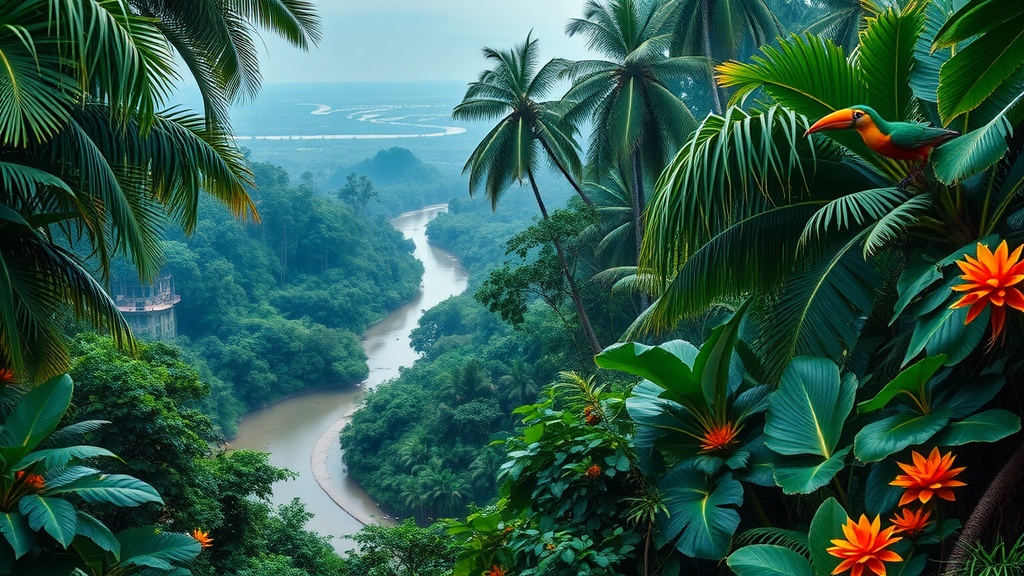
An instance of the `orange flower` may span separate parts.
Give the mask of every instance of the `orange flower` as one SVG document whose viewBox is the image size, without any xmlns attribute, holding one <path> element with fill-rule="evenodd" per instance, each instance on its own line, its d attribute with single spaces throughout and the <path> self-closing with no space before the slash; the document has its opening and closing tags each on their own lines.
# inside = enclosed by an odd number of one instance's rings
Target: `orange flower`
<svg viewBox="0 0 1024 576">
<path fill-rule="evenodd" d="M 40 491 L 45 488 L 45 481 L 43 477 L 37 474 L 27 473 L 23 470 L 15 471 L 15 482 L 21 482 L 25 485 L 33 489 L 33 491 Z"/>
<path fill-rule="evenodd" d="M 213 539 L 209 536 L 209 532 L 196 528 L 191 533 L 192 537 L 199 542 L 202 548 L 208 548 L 212 546 Z"/>
<path fill-rule="evenodd" d="M 15 374 L 13 370 L 8 368 L 0 368 L 0 384 L 14 383 L 16 380 Z"/>
<path fill-rule="evenodd" d="M 736 443 L 735 438 L 740 430 L 731 422 L 725 422 L 724 424 L 718 425 L 712 425 L 710 429 L 706 430 L 701 440 L 701 447 L 703 452 L 712 452 L 718 450 L 728 449 L 730 445 Z"/>
<path fill-rule="evenodd" d="M 970 306 L 965 323 L 973 321 L 983 310 L 987 304 L 992 303 L 990 324 L 992 328 L 991 343 L 1002 333 L 1005 322 L 1005 305 L 1024 312 L 1024 296 L 1018 288 L 1012 287 L 1024 281 L 1024 262 L 1019 261 L 1023 246 L 1018 246 L 1009 256 L 1007 242 L 1003 240 L 994 253 L 981 243 L 977 245 L 977 259 L 965 254 L 966 261 L 955 262 L 965 274 L 960 277 L 968 283 L 951 287 L 953 291 L 968 292 L 950 307 L 955 309 Z"/>
<path fill-rule="evenodd" d="M 602 468 L 596 464 L 594 464 L 587 468 L 586 473 L 587 477 L 591 479 L 595 479 L 600 476 L 602 472 Z"/>
<path fill-rule="evenodd" d="M 506 576 L 507 572 L 505 568 L 499 565 L 493 565 L 490 569 L 484 572 L 482 576 Z"/>
<path fill-rule="evenodd" d="M 920 509 L 913 511 L 908 508 L 901 509 L 902 516 L 898 512 L 894 517 L 890 519 L 895 528 L 896 533 L 906 532 L 910 536 L 924 531 L 927 526 L 931 523 L 930 516 L 930 512 Z"/>
<path fill-rule="evenodd" d="M 880 531 L 879 515 L 872 521 L 862 514 L 858 524 L 850 518 L 842 528 L 847 539 L 831 539 L 835 546 L 825 549 L 829 554 L 844 559 L 831 574 L 837 574 L 851 569 L 851 576 L 861 576 L 865 566 L 878 576 L 886 576 L 886 570 L 883 562 L 899 562 L 903 559 L 894 552 L 885 548 L 902 539 L 902 537 L 891 537 L 895 527 L 890 527 Z"/>
<path fill-rule="evenodd" d="M 950 488 L 965 486 L 964 482 L 952 479 L 963 471 L 964 467 L 951 469 L 955 457 L 951 452 L 941 457 L 937 447 L 932 450 L 927 459 L 917 452 L 912 450 L 913 465 L 897 463 L 907 474 L 898 476 L 889 485 L 899 486 L 907 488 L 898 505 L 903 506 L 917 499 L 926 504 L 934 495 L 945 500 L 954 502 L 955 498 Z"/>
</svg>

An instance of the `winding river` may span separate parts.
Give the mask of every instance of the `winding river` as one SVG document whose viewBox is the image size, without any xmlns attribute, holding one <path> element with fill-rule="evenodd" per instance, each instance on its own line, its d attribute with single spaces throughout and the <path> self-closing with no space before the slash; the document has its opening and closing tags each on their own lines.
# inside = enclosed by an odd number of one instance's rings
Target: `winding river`
<svg viewBox="0 0 1024 576">
<path fill-rule="evenodd" d="M 333 538 L 332 542 L 339 553 L 354 546 L 348 537 L 369 522 L 386 523 L 388 520 L 360 486 L 347 476 L 342 462 L 338 434 L 356 408 L 362 392 L 397 376 L 400 367 L 411 365 L 419 356 L 410 346 L 410 333 L 416 326 L 423 312 L 449 297 L 465 291 L 468 275 L 455 258 L 445 251 L 428 244 L 425 231 L 428 222 L 448 207 L 439 205 L 403 214 L 392 220 L 392 224 L 415 243 L 414 256 L 424 263 L 423 283 L 418 296 L 365 331 L 362 344 L 368 357 L 369 376 L 357 389 L 317 391 L 290 398 L 249 414 L 242 420 L 231 446 L 269 452 L 271 464 L 298 472 L 298 479 L 275 484 L 273 498 L 274 504 L 287 503 L 299 497 L 314 516 L 306 527 Z"/>
</svg>

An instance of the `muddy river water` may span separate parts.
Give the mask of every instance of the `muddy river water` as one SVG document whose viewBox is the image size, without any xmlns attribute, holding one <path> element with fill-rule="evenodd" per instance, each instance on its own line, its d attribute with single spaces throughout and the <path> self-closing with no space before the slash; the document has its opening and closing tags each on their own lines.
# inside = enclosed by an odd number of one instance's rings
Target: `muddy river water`
<svg viewBox="0 0 1024 576">
<path fill-rule="evenodd" d="M 362 344 L 368 357 L 369 377 L 356 389 L 317 391 L 290 398 L 249 414 L 240 423 L 237 436 L 230 444 L 232 448 L 244 448 L 269 452 L 271 464 L 298 472 L 298 479 L 274 484 L 274 504 L 286 503 L 297 497 L 305 503 L 306 509 L 316 515 L 306 527 L 332 537 L 336 550 L 343 551 L 354 546 L 348 537 L 369 522 L 388 523 L 380 510 L 362 488 L 347 476 L 341 457 L 338 434 L 356 408 L 363 392 L 397 376 L 400 367 L 411 365 L 419 356 L 410 346 L 410 333 L 416 326 L 423 312 L 449 297 L 465 290 L 468 275 L 450 253 L 427 244 L 426 224 L 447 207 L 442 205 L 403 214 L 392 220 L 392 224 L 415 243 L 415 257 L 424 263 L 423 285 L 416 298 L 388 315 L 364 333 Z"/>
</svg>

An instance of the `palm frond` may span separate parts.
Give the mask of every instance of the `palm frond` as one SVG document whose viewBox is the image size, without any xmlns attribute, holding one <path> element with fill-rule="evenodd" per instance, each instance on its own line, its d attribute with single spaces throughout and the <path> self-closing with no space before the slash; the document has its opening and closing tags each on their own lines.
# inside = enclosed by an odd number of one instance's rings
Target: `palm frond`
<svg viewBox="0 0 1024 576">
<path fill-rule="evenodd" d="M 929 194 L 922 194 L 909 199 L 893 209 L 879 219 L 870 229 L 864 241 L 863 255 L 865 259 L 884 248 L 890 243 L 906 232 L 906 230 L 918 222 L 921 214 L 929 210 L 934 204 Z"/>
<path fill-rule="evenodd" d="M 875 17 L 868 19 L 867 26 L 860 36 L 860 57 L 858 62 L 875 108 L 883 117 L 898 120 L 912 120 L 915 115 L 913 94 L 909 84 L 911 72 L 915 64 L 915 45 L 924 28 L 924 4 L 915 4 L 902 11 L 890 9 Z"/>
<path fill-rule="evenodd" d="M 823 235 L 831 230 L 840 231 L 851 229 L 855 226 L 861 226 L 881 218 L 907 199 L 907 194 L 893 187 L 864 190 L 842 196 L 826 204 L 809 219 L 800 238 L 800 245 L 806 245 L 813 237 Z"/>
<path fill-rule="evenodd" d="M 1008 139 L 1011 135 L 1014 127 L 1024 121 L 1024 93 L 1020 93 L 986 125 L 945 143 L 934 150 L 931 157 L 936 177 L 945 184 L 952 185 L 976 174 L 995 164 L 1008 150 Z"/>
<path fill-rule="evenodd" d="M 808 262 L 775 291 L 764 308 L 755 308 L 755 312 L 748 317 L 757 326 L 759 335 L 753 346 L 769 379 L 775 382 L 792 358 L 803 354 L 829 358 L 839 363 L 846 353 L 854 348 L 865 320 L 874 306 L 877 275 L 872 268 L 862 257 L 859 248 L 866 232 L 862 232 L 828 256 Z"/>
</svg>

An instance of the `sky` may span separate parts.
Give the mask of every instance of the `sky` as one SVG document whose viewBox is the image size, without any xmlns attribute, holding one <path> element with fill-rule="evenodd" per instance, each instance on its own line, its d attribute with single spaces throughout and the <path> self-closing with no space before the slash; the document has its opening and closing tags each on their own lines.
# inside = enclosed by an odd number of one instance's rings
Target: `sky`
<svg viewBox="0 0 1024 576">
<path fill-rule="evenodd" d="M 568 38 L 563 31 L 568 19 L 582 16 L 583 0 L 314 0 L 320 11 L 325 33 L 320 45 L 306 54 L 268 32 L 260 32 L 266 49 L 261 53 L 261 69 L 265 83 L 415 81 L 474 81 L 481 70 L 489 68 L 481 53 L 483 46 L 504 50 L 524 41 L 531 28 L 538 39 L 542 62 L 554 57 L 580 59 L 590 57 L 582 37 Z"/>
</svg>

